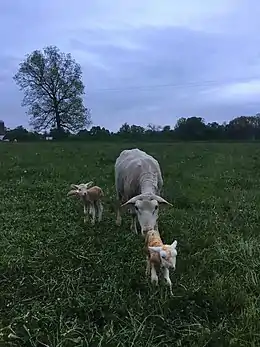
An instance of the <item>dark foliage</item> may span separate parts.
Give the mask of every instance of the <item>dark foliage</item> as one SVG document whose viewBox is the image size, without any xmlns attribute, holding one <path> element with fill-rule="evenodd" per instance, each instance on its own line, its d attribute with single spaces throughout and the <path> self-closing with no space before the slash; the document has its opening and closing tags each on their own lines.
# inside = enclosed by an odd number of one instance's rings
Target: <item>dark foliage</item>
<svg viewBox="0 0 260 347">
<path fill-rule="evenodd" d="M 6 134 L 6 138 L 12 140 L 16 138 L 19 141 L 29 141 L 42 140 L 49 136 L 56 140 L 95 141 L 139 141 L 152 142 L 156 141 L 161 142 L 186 141 L 260 141 L 260 118 L 258 114 L 255 116 L 243 117 L 239 117 L 232 120 L 227 124 L 210 123 L 206 124 L 203 119 L 198 117 L 184 118 L 179 119 L 173 129 L 168 125 L 162 127 L 149 124 L 146 128 L 136 125 L 130 125 L 126 123 L 122 125 L 118 132 L 114 133 L 103 127 L 98 126 L 94 126 L 89 130 L 85 129 L 73 134 L 62 128 L 60 130 L 56 129 L 41 134 L 34 132 L 30 132 L 20 126 L 12 130 L 7 130 Z"/>
</svg>

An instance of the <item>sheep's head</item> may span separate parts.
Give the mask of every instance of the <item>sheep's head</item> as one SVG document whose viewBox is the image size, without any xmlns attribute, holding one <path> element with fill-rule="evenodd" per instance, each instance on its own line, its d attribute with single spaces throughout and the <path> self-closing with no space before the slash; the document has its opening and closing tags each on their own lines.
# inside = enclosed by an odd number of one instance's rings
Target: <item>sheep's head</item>
<svg viewBox="0 0 260 347">
<path fill-rule="evenodd" d="M 149 247 L 149 249 L 150 251 L 159 253 L 161 261 L 161 266 L 168 268 L 172 268 L 175 269 L 176 267 L 176 263 L 177 251 L 176 249 L 177 243 L 176 239 L 171 245 L 166 245 L 154 247 Z"/>
<path fill-rule="evenodd" d="M 154 229 L 158 218 L 159 205 L 168 205 L 173 206 L 170 203 L 161 197 L 153 194 L 149 194 L 145 193 L 146 194 L 141 194 L 134 197 L 129 200 L 121 206 L 130 206 L 132 213 L 136 214 L 141 227 L 143 233 L 144 232 Z"/>
<path fill-rule="evenodd" d="M 93 185 L 93 181 L 91 181 L 89 182 L 84 184 L 84 183 L 78 185 L 72 184 L 70 185 L 71 189 L 68 193 L 67 196 L 73 196 L 71 195 L 78 196 L 82 197 L 87 196 L 88 192 L 87 194 L 88 187 L 89 188 Z"/>
</svg>

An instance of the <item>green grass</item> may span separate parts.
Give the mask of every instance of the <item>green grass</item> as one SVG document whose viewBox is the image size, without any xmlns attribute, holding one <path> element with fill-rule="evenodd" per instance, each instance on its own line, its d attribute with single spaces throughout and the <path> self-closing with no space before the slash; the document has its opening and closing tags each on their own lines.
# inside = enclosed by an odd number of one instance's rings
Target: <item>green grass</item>
<svg viewBox="0 0 260 347">
<path fill-rule="evenodd" d="M 138 146 L 159 159 L 164 177 L 164 196 L 174 204 L 174 208 L 166 208 L 160 211 L 159 227 L 165 242 L 178 241 L 177 271 L 171 274 L 174 296 L 170 297 L 165 284 L 156 290 L 145 277 L 145 258 L 142 238 L 130 232 L 130 218 L 125 214 L 121 228 L 115 226 L 115 215 L 114 162 L 122 149 L 136 146 L 124 144 L 93 144 L 64 143 L 14 144 L 2 143 L 0 147 L 0 200 L 0 346 L 64 347 L 77 346 L 144 346 L 148 347 L 181 346 L 203 347 L 208 346 L 260 346 L 260 146 L 256 144 L 143 144 Z M 105 207 L 103 222 L 94 227 L 83 224 L 83 208 L 77 200 L 65 197 L 70 184 L 92 180 L 103 188 L 106 196 L 104 202 Z"/>
</svg>

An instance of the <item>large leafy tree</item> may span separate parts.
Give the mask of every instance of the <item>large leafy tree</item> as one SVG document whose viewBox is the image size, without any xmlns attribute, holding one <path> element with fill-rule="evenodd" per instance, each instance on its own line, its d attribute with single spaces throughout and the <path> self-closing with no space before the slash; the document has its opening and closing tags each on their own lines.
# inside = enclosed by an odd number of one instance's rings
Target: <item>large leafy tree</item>
<svg viewBox="0 0 260 347">
<path fill-rule="evenodd" d="M 14 79 L 24 94 L 22 105 L 28 107 L 27 113 L 30 117 L 30 124 L 35 130 L 40 131 L 45 129 L 54 128 L 58 130 L 67 129 L 72 131 L 76 131 L 88 127 L 91 123 L 90 112 L 83 104 L 84 85 L 82 81 L 82 73 L 80 65 L 73 60 L 71 55 L 60 52 L 56 46 L 47 46 L 42 51 L 36 50 L 26 57 L 20 64 L 18 72 L 15 74 Z"/>
</svg>

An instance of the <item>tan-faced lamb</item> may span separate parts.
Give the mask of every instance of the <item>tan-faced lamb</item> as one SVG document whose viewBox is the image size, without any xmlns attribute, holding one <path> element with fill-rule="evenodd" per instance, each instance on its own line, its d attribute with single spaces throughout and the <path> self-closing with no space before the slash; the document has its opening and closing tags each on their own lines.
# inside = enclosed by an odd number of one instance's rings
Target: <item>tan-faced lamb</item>
<svg viewBox="0 0 260 347">
<path fill-rule="evenodd" d="M 146 231 L 154 229 L 158 231 L 158 216 L 159 204 L 172 205 L 160 196 L 160 193 L 163 185 L 163 181 L 160 166 L 157 160 L 147 153 L 136 148 L 136 149 L 123 150 L 120 154 L 115 163 L 115 184 L 117 196 L 117 216 L 116 223 L 119 227 L 122 221 L 121 214 L 121 208 L 129 205 L 132 216 L 131 229 L 137 233 L 136 216 L 137 216 L 141 229 L 142 236 Z"/>
<path fill-rule="evenodd" d="M 155 282 L 158 286 L 158 275 L 161 269 L 163 271 L 163 275 L 168 285 L 170 290 L 170 294 L 173 295 L 172 290 L 172 283 L 169 274 L 169 269 L 172 268 L 175 270 L 176 266 L 177 249 L 176 251 L 177 242 L 175 239 L 171 245 L 163 244 L 159 232 L 156 230 L 151 230 L 146 233 L 145 240 L 145 248 L 147 255 L 147 261 L 146 274 L 147 276 L 151 275 L 151 283 Z"/>
<path fill-rule="evenodd" d="M 89 215 L 92 215 L 92 219 L 91 222 L 94 226 L 95 222 L 96 214 L 98 215 L 98 222 L 102 221 L 103 207 L 101 200 L 101 199 L 104 195 L 103 191 L 100 187 L 96 186 L 92 186 L 93 182 L 91 181 L 85 184 L 83 183 L 78 185 L 74 184 L 71 184 L 72 191 L 71 189 L 68 193 L 67 196 L 76 196 L 82 199 L 84 210 L 84 222 L 85 224 L 88 220 Z"/>
</svg>

